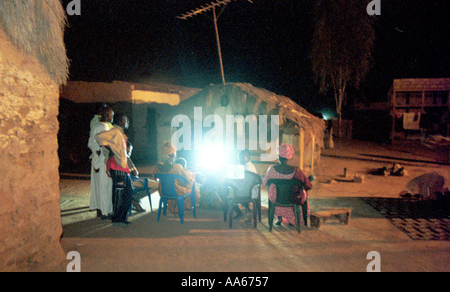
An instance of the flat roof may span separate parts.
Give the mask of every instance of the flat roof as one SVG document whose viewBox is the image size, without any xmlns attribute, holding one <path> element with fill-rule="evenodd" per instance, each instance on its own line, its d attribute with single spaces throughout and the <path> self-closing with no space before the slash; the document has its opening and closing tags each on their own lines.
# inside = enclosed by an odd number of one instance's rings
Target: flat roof
<svg viewBox="0 0 450 292">
<path fill-rule="evenodd" d="M 439 91 L 450 90 L 450 78 L 425 78 L 421 79 L 394 79 L 393 86 L 393 90 L 397 92 L 404 91 Z"/>
</svg>

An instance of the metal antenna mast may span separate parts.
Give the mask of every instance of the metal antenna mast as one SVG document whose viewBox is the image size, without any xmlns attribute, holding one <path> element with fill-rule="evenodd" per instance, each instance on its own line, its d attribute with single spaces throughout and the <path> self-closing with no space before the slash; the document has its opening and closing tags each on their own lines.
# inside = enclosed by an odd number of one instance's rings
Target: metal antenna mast
<svg viewBox="0 0 450 292">
<path fill-rule="evenodd" d="M 213 18 L 216 35 L 216 39 L 217 43 L 218 51 L 219 58 L 223 84 L 225 84 L 225 80 L 223 66 L 221 50 L 220 43 L 218 28 L 217 21 L 220 16 L 224 10 L 227 4 L 235 0 L 216 0 L 216 1 L 186 13 L 181 16 L 177 17 L 181 19 L 185 19 L 185 20 L 198 14 L 203 14 L 201 13 L 207 12 L 211 10 L 213 11 Z M 222 6 L 223 5 L 222 9 L 217 17 L 216 13 L 216 7 L 218 7 Z M 251 2 L 250 0 L 248 1 Z"/>
</svg>

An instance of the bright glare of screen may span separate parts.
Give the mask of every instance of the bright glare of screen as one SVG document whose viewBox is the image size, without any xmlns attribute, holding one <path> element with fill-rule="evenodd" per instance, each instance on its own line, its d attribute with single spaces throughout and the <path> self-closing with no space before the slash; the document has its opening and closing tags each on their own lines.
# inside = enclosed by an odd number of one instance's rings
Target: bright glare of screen
<svg viewBox="0 0 450 292">
<path fill-rule="evenodd" d="M 214 145 L 205 145 L 200 153 L 200 166 L 205 169 L 215 169 L 222 168 L 225 166 L 226 162 L 226 154 L 223 148 L 223 147 L 218 146 Z"/>
</svg>

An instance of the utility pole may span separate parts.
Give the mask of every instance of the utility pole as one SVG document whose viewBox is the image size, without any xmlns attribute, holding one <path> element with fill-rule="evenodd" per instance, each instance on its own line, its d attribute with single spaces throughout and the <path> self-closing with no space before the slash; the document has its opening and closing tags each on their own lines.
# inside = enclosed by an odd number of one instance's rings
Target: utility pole
<svg viewBox="0 0 450 292">
<path fill-rule="evenodd" d="M 220 16 L 224 10 L 227 4 L 234 0 L 216 0 L 216 1 L 186 13 L 181 16 L 177 17 L 181 19 L 185 19 L 185 20 L 198 14 L 201 14 L 208 11 L 212 10 L 213 12 L 213 18 L 216 36 L 220 66 L 221 70 L 222 80 L 223 84 L 225 84 L 225 80 L 224 73 L 222 58 L 220 42 L 217 21 Z M 216 7 L 218 7 L 222 6 L 223 5 L 222 9 L 217 16 L 216 12 Z M 248 1 L 252 3 L 250 0 L 248 0 Z"/>
<path fill-rule="evenodd" d="M 222 81 L 224 85 L 225 83 L 225 79 L 223 65 L 221 50 L 219 35 L 218 27 L 217 23 L 217 19 L 215 6 L 213 6 L 213 17 L 216 35 L 216 38 L 218 50 L 219 59 L 221 71 Z M 225 7 L 224 5 L 224 7 L 223 10 Z"/>
</svg>

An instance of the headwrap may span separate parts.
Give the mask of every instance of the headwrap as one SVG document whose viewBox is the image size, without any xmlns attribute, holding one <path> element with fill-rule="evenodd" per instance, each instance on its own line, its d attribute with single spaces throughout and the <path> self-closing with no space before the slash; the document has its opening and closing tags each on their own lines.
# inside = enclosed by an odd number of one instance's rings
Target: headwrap
<svg viewBox="0 0 450 292">
<path fill-rule="evenodd" d="M 176 150 L 172 145 L 170 142 L 164 142 L 162 148 L 162 153 L 163 157 L 166 156 L 173 154 L 177 151 Z"/>
<path fill-rule="evenodd" d="M 286 143 L 282 143 L 282 144 L 278 146 L 276 150 L 278 155 L 283 158 L 288 159 L 288 160 L 293 158 L 295 153 L 294 149 L 291 145 Z"/>
</svg>

